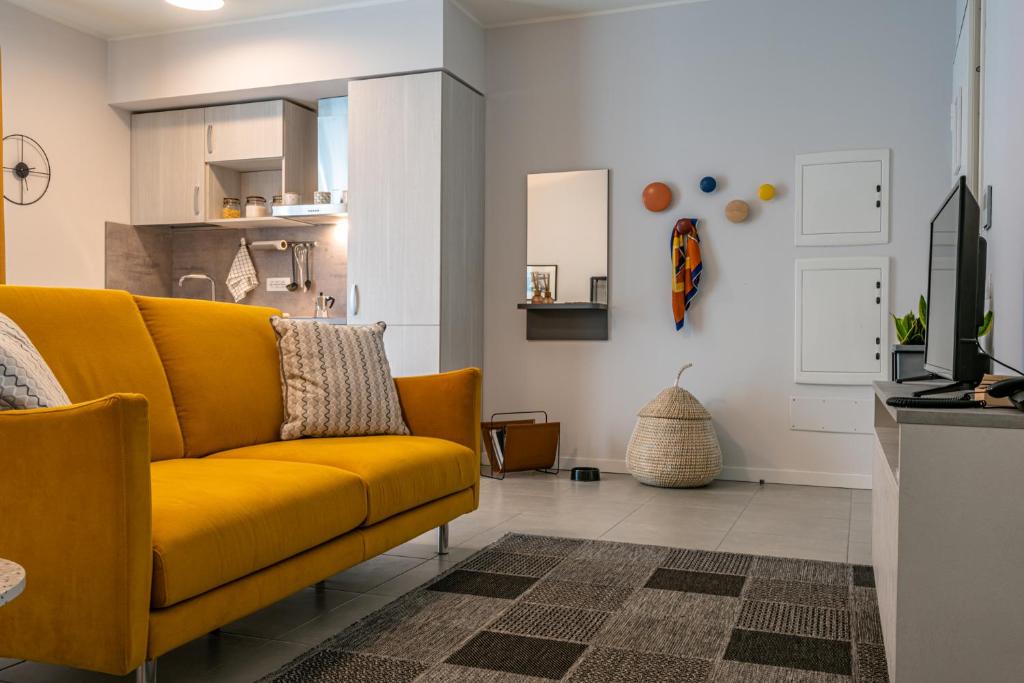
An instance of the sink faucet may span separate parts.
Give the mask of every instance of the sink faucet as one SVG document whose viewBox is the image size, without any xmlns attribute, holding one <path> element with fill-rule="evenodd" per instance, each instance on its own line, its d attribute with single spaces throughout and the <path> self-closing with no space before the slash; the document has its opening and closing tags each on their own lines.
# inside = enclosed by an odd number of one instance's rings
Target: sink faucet
<svg viewBox="0 0 1024 683">
<path fill-rule="evenodd" d="M 187 274 L 181 277 L 178 282 L 179 287 L 183 287 L 186 280 L 191 280 L 195 279 L 208 281 L 210 283 L 211 291 L 211 301 L 216 301 L 216 286 L 214 280 L 208 275 L 200 273 L 194 273 L 190 274 Z"/>
</svg>

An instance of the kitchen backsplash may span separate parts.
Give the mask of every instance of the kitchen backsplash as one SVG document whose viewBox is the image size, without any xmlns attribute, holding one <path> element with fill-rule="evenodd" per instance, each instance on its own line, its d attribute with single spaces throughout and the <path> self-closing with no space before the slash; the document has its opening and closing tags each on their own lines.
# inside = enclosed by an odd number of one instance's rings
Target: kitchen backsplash
<svg viewBox="0 0 1024 683">
<path fill-rule="evenodd" d="M 115 223 L 106 223 L 106 288 L 123 289 L 137 294 L 210 299 L 210 286 L 206 280 L 186 280 L 181 288 L 177 283 L 184 274 L 199 273 L 209 275 L 215 282 L 218 301 L 233 302 L 226 284 L 226 278 L 243 237 L 249 242 L 273 240 L 318 242 L 311 254 L 313 281 L 310 291 L 266 292 L 267 279 L 273 277 L 292 278 L 291 251 L 250 250 L 260 284 L 242 303 L 275 307 L 294 316 L 313 316 L 314 299 L 319 292 L 337 299 L 330 316 L 341 318 L 346 316 L 346 272 L 347 260 L 346 241 L 333 226 L 238 230 L 153 227 L 137 227 Z"/>
</svg>

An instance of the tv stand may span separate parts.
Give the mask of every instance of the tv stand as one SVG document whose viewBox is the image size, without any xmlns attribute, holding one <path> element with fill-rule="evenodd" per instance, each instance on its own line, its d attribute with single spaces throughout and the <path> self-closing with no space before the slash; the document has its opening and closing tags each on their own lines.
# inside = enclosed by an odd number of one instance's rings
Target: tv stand
<svg viewBox="0 0 1024 683">
<path fill-rule="evenodd" d="M 1024 564 L 1024 497 L 1024 412 L 1010 409 L 912 409 L 887 406 L 888 397 L 909 395 L 911 386 L 875 382 L 875 435 L 872 465 L 872 554 L 880 620 L 890 680 L 894 683 L 1002 682 L 1019 681 L 1024 670 L 1024 591 L 1020 590 L 1021 568 Z"/>
<path fill-rule="evenodd" d="M 936 394 L 949 393 L 959 391 L 972 391 L 980 381 L 975 381 L 955 382 L 950 384 L 931 387 L 913 392 L 913 397 L 921 397 Z"/>
</svg>

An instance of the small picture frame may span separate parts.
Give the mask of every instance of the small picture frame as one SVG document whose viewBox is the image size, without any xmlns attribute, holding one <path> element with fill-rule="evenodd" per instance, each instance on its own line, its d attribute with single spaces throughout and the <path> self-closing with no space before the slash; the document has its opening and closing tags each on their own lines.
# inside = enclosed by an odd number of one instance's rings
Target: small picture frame
<svg viewBox="0 0 1024 683">
<path fill-rule="evenodd" d="M 557 300 L 557 265 L 529 265 L 528 263 L 525 284 L 525 299 L 530 300 L 534 294 L 533 289 L 532 276 L 535 272 L 548 276 L 551 296 L 553 300 Z"/>
<path fill-rule="evenodd" d="M 608 304 L 608 280 L 607 276 L 595 276 L 590 278 L 590 299 L 591 303 Z"/>
</svg>

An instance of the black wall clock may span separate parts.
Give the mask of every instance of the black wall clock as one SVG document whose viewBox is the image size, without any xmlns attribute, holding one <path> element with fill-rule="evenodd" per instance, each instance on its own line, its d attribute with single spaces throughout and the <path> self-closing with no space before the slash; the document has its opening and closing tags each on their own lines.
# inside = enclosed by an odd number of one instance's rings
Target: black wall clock
<svg viewBox="0 0 1024 683">
<path fill-rule="evenodd" d="M 12 134 L 3 138 L 2 153 L 4 181 L 4 198 L 15 204 L 28 205 L 36 203 L 45 195 L 50 183 L 51 171 L 48 157 L 40 144 L 31 137 L 21 134 Z"/>
</svg>

